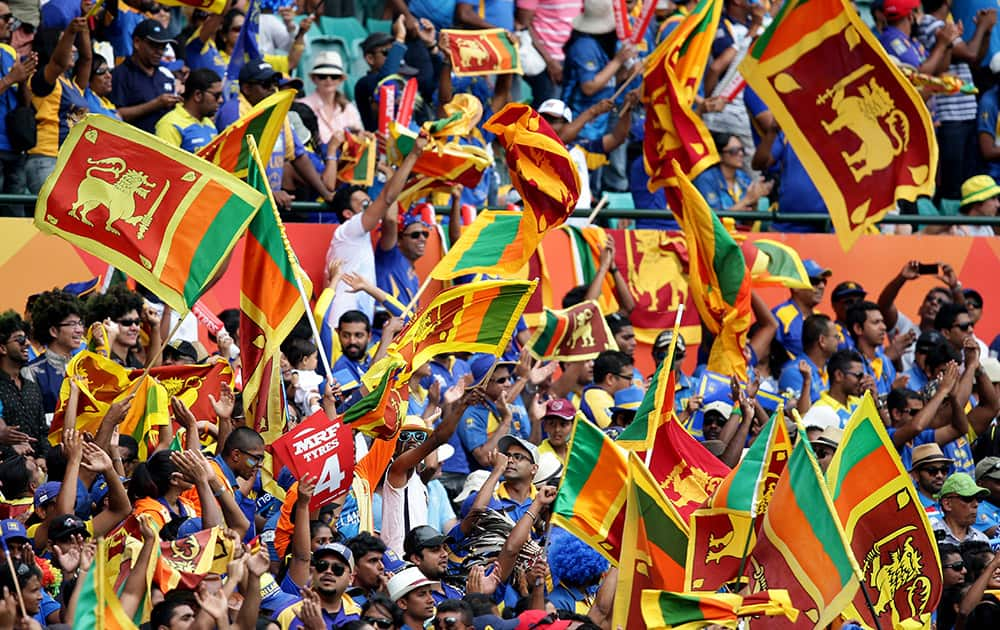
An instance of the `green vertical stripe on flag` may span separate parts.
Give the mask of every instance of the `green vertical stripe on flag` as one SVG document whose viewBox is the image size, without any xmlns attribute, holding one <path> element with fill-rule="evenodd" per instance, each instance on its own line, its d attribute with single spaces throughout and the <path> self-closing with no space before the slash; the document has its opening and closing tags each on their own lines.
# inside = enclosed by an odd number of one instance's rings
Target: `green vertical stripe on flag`
<svg viewBox="0 0 1000 630">
<path fill-rule="evenodd" d="M 456 270 L 479 267 L 495 266 L 501 262 L 507 246 L 511 243 L 518 232 L 521 219 L 520 215 L 494 215 L 493 219 L 478 235 L 475 241 L 468 249 L 464 251 L 455 265 Z M 460 248 L 462 244 L 460 240 L 457 244 Z"/>
<path fill-rule="evenodd" d="M 740 292 L 744 277 L 747 272 L 744 258 L 741 250 L 713 211 L 712 214 L 714 242 L 705 246 L 711 245 L 713 249 L 711 258 L 718 284 L 725 302 L 730 305 L 734 305 Z"/>
<path fill-rule="evenodd" d="M 268 199 L 248 226 L 247 236 L 255 239 L 272 260 L 275 267 L 289 284 L 295 286 L 297 282 L 293 266 L 289 258 L 275 214 L 272 202 Z M 257 190 L 268 195 L 270 186 L 265 173 L 260 170 L 255 160 L 251 159 L 248 165 L 247 183 Z"/>
<path fill-rule="evenodd" d="M 840 464 L 837 470 L 837 478 L 833 480 L 831 491 L 834 501 L 838 497 L 844 480 L 848 474 L 866 458 L 883 445 L 877 433 L 869 422 L 864 422 L 857 425 L 850 434 L 850 442 L 851 448 L 843 451 L 840 456 Z"/>
<path fill-rule="evenodd" d="M 573 226 L 566 226 L 579 260 L 581 277 L 579 283 L 589 285 L 596 274 L 596 269 L 590 247 L 587 241 L 583 236 L 580 228 Z"/>
<path fill-rule="evenodd" d="M 575 505 L 582 489 L 587 483 L 591 472 L 598 468 L 605 437 L 597 426 L 585 421 L 576 423 L 569 450 L 564 474 L 555 500 L 553 504 L 553 512 L 567 518 L 571 518 L 575 511 Z"/>
<path fill-rule="evenodd" d="M 499 334 L 505 329 L 511 318 L 511 314 L 514 308 L 524 295 L 523 288 L 516 286 L 502 286 L 497 293 L 496 297 L 491 300 L 483 317 L 476 338 L 476 343 L 495 343 Z"/>
<path fill-rule="evenodd" d="M 192 305 L 201 294 L 204 288 L 211 280 L 219 265 L 218 252 L 223 251 L 238 238 L 243 229 L 248 217 L 254 213 L 255 208 L 237 195 L 233 194 L 219 210 L 198 246 L 191 261 L 190 271 L 184 287 L 184 299 Z M 258 216 L 268 209 L 262 209 Z"/>
<path fill-rule="evenodd" d="M 744 456 L 732 473 L 724 507 L 747 512 L 751 512 L 762 480 L 767 471 L 767 456 L 773 438 L 772 433 L 775 429 L 778 416 L 774 414 L 761 430 L 758 437 L 749 448 Z"/>
<path fill-rule="evenodd" d="M 671 518 L 663 503 L 651 493 L 653 489 L 645 487 L 643 483 L 637 483 L 635 489 L 635 497 L 638 502 L 639 512 L 644 522 L 648 541 L 660 549 L 681 568 L 685 566 L 687 553 L 688 535 L 676 520 Z"/>
<path fill-rule="evenodd" d="M 547 308 L 544 312 L 544 321 L 541 332 L 535 343 L 534 351 L 541 356 L 548 356 L 553 350 L 553 343 L 558 341 L 556 338 L 556 333 L 559 328 L 559 317 Z"/>
<path fill-rule="evenodd" d="M 660 380 L 669 376 L 663 374 L 664 370 L 669 369 L 667 360 L 660 362 L 652 377 L 648 387 L 635 413 L 633 421 L 623 430 L 618 439 L 623 442 L 636 442 L 645 441 L 648 437 L 649 415 L 660 408 L 659 404 L 663 401 L 657 401 L 656 396 L 660 388 Z M 673 396 L 674 392 L 668 392 L 667 395 Z"/>
</svg>

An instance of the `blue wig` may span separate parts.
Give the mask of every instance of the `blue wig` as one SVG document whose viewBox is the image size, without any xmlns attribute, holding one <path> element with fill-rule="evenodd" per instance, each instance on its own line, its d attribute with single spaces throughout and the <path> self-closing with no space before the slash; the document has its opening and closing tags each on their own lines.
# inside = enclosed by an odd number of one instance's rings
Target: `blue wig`
<svg viewBox="0 0 1000 630">
<path fill-rule="evenodd" d="M 558 527 L 553 527 L 550 534 L 551 540 L 548 546 L 548 561 L 553 583 L 561 582 L 570 586 L 585 587 L 598 583 L 602 575 L 609 567 L 609 562 L 600 554 L 583 541 L 570 533 Z"/>
</svg>

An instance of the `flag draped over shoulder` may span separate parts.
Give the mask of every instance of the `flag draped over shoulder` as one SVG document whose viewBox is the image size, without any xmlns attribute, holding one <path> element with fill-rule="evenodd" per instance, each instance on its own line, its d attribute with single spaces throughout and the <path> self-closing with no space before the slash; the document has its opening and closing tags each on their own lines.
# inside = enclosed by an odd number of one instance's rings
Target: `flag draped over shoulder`
<svg viewBox="0 0 1000 630">
<path fill-rule="evenodd" d="M 436 355 L 445 352 L 479 352 L 497 355 L 509 341 L 515 326 L 537 284 L 537 281 L 494 280 L 456 286 L 441 293 L 425 308 L 397 335 L 389 350 L 399 355 L 408 364 L 399 377 L 403 382 L 410 377 L 411 373 Z"/>
<path fill-rule="evenodd" d="M 251 223 L 247 231 L 242 273 L 240 301 L 241 310 L 240 331 L 243 372 L 243 398 L 247 407 L 247 417 L 254 419 L 254 428 L 269 441 L 281 433 L 284 414 L 284 407 L 280 366 L 280 345 L 305 312 L 299 289 L 300 283 L 306 295 L 311 294 L 311 283 L 300 267 L 285 234 L 283 225 L 272 200 L 266 174 L 256 147 L 251 143 L 248 182 L 269 196 L 267 204 Z"/>
<path fill-rule="evenodd" d="M 510 103 L 484 123 L 483 128 L 496 134 L 497 140 L 504 149 L 513 187 L 519 192 L 524 207 L 521 232 L 528 250 L 525 261 L 537 247 L 547 232 L 565 222 L 575 208 L 580 195 L 580 180 L 574 164 L 565 145 L 548 123 L 536 111 L 521 103 Z"/>
<path fill-rule="evenodd" d="M 628 465 L 626 452 L 622 449 L 594 424 L 587 421 L 579 421 L 575 424 L 569 447 L 564 473 L 553 506 L 552 522 L 585 541 L 614 564 L 618 564 L 622 551 L 622 539 L 625 523 L 625 503 L 628 492 Z"/>
<path fill-rule="evenodd" d="M 97 549 L 90 569 L 79 586 L 80 590 L 72 626 L 76 628 L 99 628 L 103 630 L 137 630 L 137 626 L 127 616 L 122 608 L 119 598 L 112 585 L 115 575 L 108 569 L 108 541 L 103 538 L 97 540 Z"/>
<path fill-rule="evenodd" d="M 501 28 L 462 30 L 445 29 L 441 32 L 448 35 L 448 47 L 446 51 L 451 60 L 452 72 L 457 76 L 469 76 L 503 74 L 523 74 L 519 57 L 517 43 L 512 40 L 506 30 Z"/>
<path fill-rule="evenodd" d="M 824 628 L 848 606 L 858 589 L 860 570 L 849 546 L 809 443 L 800 438 L 793 448 L 786 467 L 775 487 L 754 548 L 747 565 L 751 591 L 779 588 L 788 590 L 792 603 L 808 620 L 808 625 L 794 624 L 781 619 L 768 620 L 768 628 L 784 628 L 801 627 Z"/>
<path fill-rule="evenodd" d="M 867 393 L 846 426 L 840 446 L 835 453 L 827 472 L 827 482 L 837 512 L 855 556 L 860 562 L 865 585 L 869 591 L 882 628 L 922 628 L 927 626 L 941 596 L 942 582 L 936 539 L 910 477 L 901 464 L 897 451 L 887 434 L 871 395 Z M 875 624 L 861 592 L 854 597 L 852 618 L 859 618 L 872 628 Z"/>
<path fill-rule="evenodd" d="M 539 360 L 576 361 L 592 359 L 605 350 L 618 350 L 617 344 L 595 300 L 589 300 L 566 309 L 556 310 L 545 308 L 540 326 L 536 328 L 526 347 L 534 358 Z"/>
<path fill-rule="evenodd" d="M 628 454 L 629 479 L 623 539 L 626 543 L 622 547 L 612 626 L 624 628 L 642 627 L 641 594 L 645 589 L 674 591 L 683 589 L 685 556 L 688 543 L 688 529 L 647 468 L 634 452 Z"/>
<path fill-rule="evenodd" d="M 245 138 L 250 135 L 255 138 L 260 154 L 271 156 L 295 95 L 295 90 L 282 90 L 265 98 L 255 105 L 248 113 L 229 125 L 209 143 L 198 150 L 197 155 L 240 178 L 246 178 L 250 157 L 249 150 Z"/>
<path fill-rule="evenodd" d="M 694 511 L 690 519 L 691 533 L 686 566 L 685 589 L 714 591 L 737 578 L 743 557 L 753 548 L 755 516 L 765 513 L 777 482 L 787 463 L 791 448 L 789 435 L 780 409 L 765 425 L 738 465 L 727 475 L 704 506 Z"/>
<path fill-rule="evenodd" d="M 736 629 L 739 617 L 752 616 L 775 616 L 782 615 L 792 622 L 797 620 L 799 611 L 792 606 L 787 591 L 776 589 L 745 596 L 731 593 L 697 592 L 675 592 L 648 590 L 642 591 L 642 614 L 647 630 L 695 630 L 711 625 Z"/>
<path fill-rule="evenodd" d="M 747 270 L 742 251 L 694 186 L 686 177 L 678 176 L 678 188 L 668 187 L 666 191 L 670 207 L 683 209 L 674 213 L 684 232 L 690 256 L 689 285 L 692 297 L 706 327 L 716 336 L 708 361 L 708 369 L 725 374 L 734 374 L 741 378 L 747 373 L 746 359 L 743 353 L 751 320 L 750 275 Z"/>
<path fill-rule="evenodd" d="M 843 0 L 795 0 L 786 2 L 763 35 L 754 42 L 739 68 L 743 77 L 768 106 L 824 200 L 840 242 L 845 251 L 901 199 L 915 200 L 918 195 L 933 195 L 938 158 L 938 149 L 930 114 L 918 92 L 888 58 L 885 51 L 850 3 Z"/>
<path fill-rule="evenodd" d="M 161 142 L 130 125 L 104 116 L 91 115 L 75 125 L 61 146 L 54 171 L 42 186 L 35 209 L 35 225 L 41 231 L 59 236 L 130 275 L 179 313 L 186 313 L 209 286 L 265 197 L 228 173 L 180 149 Z"/>
</svg>

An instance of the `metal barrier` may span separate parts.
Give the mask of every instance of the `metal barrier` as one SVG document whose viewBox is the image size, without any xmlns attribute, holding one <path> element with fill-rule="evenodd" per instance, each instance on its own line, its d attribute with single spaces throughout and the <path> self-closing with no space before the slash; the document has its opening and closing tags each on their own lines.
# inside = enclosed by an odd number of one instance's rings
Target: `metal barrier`
<svg viewBox="0 0 1000 630">
<path fill-rule="evenodd" d="M 991 217 L 911 215 L 888 215 L 880 221 L 886 224 L 921 225 L 981 225 L 1000 226 L 1000 216 Z M 806 213 L 786 213 L 762 211 L 722 211 L 715 213 L 721 218 L 731 218 L 744 221 L 759 221 L 793 223 L 829 223 L 830 216 Z M 604 208 L 598 216 L 602 219 L 668 219 L 672 216 L 663 210 L 641 209 L 626 209 Z M 324 212 L 326 207 L 324 203 L 298 201 L 293 203 L 291 212 L 287 213 L 286 220 L 295 221 L 304 219 L 300 213 L 317 212 Z M 33 207 L 37 198 L 33 195 L 0 194 L 0 205 L 15 204 Z M 572 216 L 579 218 L 587 218 L 591 211 L 587 209 L 576 209 Z M 437 215 L 447 215 L 451 209 L 447 207 L 436 207 Z"/>
</svg>

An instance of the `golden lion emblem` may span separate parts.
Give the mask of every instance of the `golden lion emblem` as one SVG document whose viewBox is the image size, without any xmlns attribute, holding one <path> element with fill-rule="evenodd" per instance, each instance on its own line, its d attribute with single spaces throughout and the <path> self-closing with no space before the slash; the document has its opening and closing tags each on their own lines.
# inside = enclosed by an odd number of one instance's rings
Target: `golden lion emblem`
<svg viewBox="0 0 1000 630">
<path fill-rule="evenodd" d="M 68 214 L 89 226 L 95 225 L 87 218 L 88 213 L 99 206 L 108 208 L 108 217 L 105 223 L 105 230 L 117 236 L 122 233 L 112 225 L 118 221 L 137 227 L 137 240 L 143 238 L 153 218 L 156 209 L 169 187 L 169 182 L 165 182 L 163 189 L 153 206 L 144 214 L 136 215 L 136 196 L 146 199 L 156 186 L 143 172 L 128 168 L 126 162 L 122 158 L 113 157 L 96 160 L 88 158 L 87 163 L 93 165 L 86 170 L 86 177 L 79 183 L 76 199 Z M 110 183 L 95 174 L 104 172 L 114 177 L 114 181 Z"/>
</svg>

